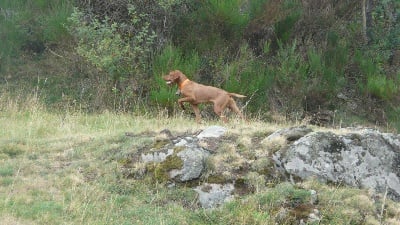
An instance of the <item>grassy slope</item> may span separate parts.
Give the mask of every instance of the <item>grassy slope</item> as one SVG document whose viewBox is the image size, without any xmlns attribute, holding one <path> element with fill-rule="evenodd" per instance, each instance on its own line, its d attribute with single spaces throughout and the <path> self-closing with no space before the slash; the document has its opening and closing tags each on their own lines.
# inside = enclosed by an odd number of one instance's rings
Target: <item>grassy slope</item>
<svg viewBox="0 0 400 225">
<path fill-rule="evenodd" d="M 38 108 L 30 111 L 10 112 L 2 112 L 0 116 L 1 129 L 0 134 L 1 163 L 0 170 L 0 210 L 2 215 L 11 224 L 15 221 L 26 223 L 33 222 L 39 224 L 56 224 L 60 223 L 83 224 L 121 224 L 136 221 L 144 223 L 156 224 L 172 216 L 174 209 L 158 211 L 152 208 L 158 204 L 145 204 L 158 196 L 152 190 L 140 183 L 134 183 L 128 179 L 123 183 L 119 182 L 118 162 L 109 159 L 107 155 L 114 150 L 129 151 L 137 144 L 135 139 L 126 139 L 123 132 L 138 132 L 158 130 L 163 127 L 175 126 L 176 120 L 159 120 L 129 115 L 117 115 L 105 113 L 100 115 L 68 114 L 62 115 L 46 113 Z"/>
<path fill-rule="evenodd" d="M 380 214 L 381 200 L 373 201 L 369 192 L 339 187 L 330 187 L 314 181 L 305 182 L 298 187 L 283 183 L 268 189 L 259 190 L 253 195 L 243 196 L 221 208 L 214 211 L 201 210 L 198 206 L 196 193 L 190 188 L 168 188 L 161 184 L 155 184 L 147 180 L 125 179 L 122 173 L 120 160 L 137 151 L 140 147 L 153 141 L 155 132 L 168 128 L 174 133 L 194 132 L 207 126 L 219 122 L 211 121 L 201 125 L 195 124 L 192 118 L 178 117 L 167 118 L 161 113 L 157 116 L 104 113 L 100 114 L 72 113 L 50 113 L 43 109 L 33 98 L 20 105 L 13 101 L 1 96 L 3 107 L 0 111 L 0 184 L 0 224 L 273 224 L 279 209 L 285 202 L 287 198 L 297 194 L 304 195 L 303 187 L 316 190 L 320 197 L 319 209 L 323 219 L 322 224 L 358 224 L 362 221 L 378 222 L 373 217 Z M 229 132 L 248 138 L 277 129 L 279 125 L 253 121 L 249 124 L 233 121 L 228 126 Z M 385 217 L 399 219 L 398 203 L 387 203 L 384 213 Z M 150 134 L 133 137 L 125 136 L 125 132 L 136 134 Z"/>
</svg>

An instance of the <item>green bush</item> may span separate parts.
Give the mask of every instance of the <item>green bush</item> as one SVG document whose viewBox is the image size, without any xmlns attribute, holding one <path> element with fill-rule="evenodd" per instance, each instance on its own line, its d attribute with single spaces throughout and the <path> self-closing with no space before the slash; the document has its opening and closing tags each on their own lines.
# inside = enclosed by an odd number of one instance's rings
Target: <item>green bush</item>
<svg viewBox="0 0 400 225">
<path fill-rule="evenodd" d="M 223 1 L 219 0 L 209 0 L 205 7 L 206 11 L 202 12 L 205 17 L 204 19 L 210 22 L 215 23 L 215 25 L 222 25 L 222 33 L 227 34 L 225 35 L 231 34 L 235 34 L 235 32 L 240 31 L 246 26 L 249 21 L 249 16 L 248 12 L 241 10 L 244 3 L 244 0 Z M 223 37 L 228 37 L 227 35 Z"/>
<path fill-rule="evenodd" d="M 249 102 L 248 109 L 251 112 L 257 113 L 261 111 L 265 111 L 269 108 L 267 103 L 268 101 L 268 94 L 273 84 L 274 77 L 270 70 L 265 65 L 265 64 L 256 59 L 251 50 L 247 44 L 242 44 L 238 51 L 236 58 L 230 62 L 222 66 L 221 73 L 223 80 L 223 88 L 228 91 L 242 94 L 248 97 L 242 101 Z"/>
<path fill-rule="evenodd" d="M 229 1 L 213 0 L 209 0 L 205 1 L 200 1 L 192 4 L 192 9 L 188 14 L 184 15 L 178 23 L 174 32 L 174 40 L 178 43 L 185 49 L 196 49 L 201 54 L 205 54 L 214 55 L 221 51 L 228 49 L 235 51 L 238 46 L 241 42 L 241 39 L 246 28 L 250 21 L 250 18 L 255 16 L 258 13 L 259 7 L 265 0 L 250 1 L 238 0 Z"/>
<path fill-rule="evenodd" d="M 70 15 L 68 28 L 70 32 L 77 40 L 77 53 L 85 59 L 98 70 L 96 74 L 103 83 L 97 88 L 106 89 L 101 91 L 106 102 L 112 103 L 114 110 L 119 110 L 126 111 L 133 108 L 139 100 L 142 105 L 144 95 L 148 94 L 149 90 L 149 84 L 151 77 L 149 74 L 151 57 L 154 52 L 154 46 L 156 35 L 154 31 L 150 28 L 150 24 L 146 19 L 148 15 L 137 12 L 134 6 L 130 5 L 128 9 L 131 20 L 127 23 L 123 22 L 113 22 L 106 17 L 101 21 L 94 15 L 82 12 L 77 9 Z"/>
<path fill-rule="evenodd" d="M 137 13 L 133 5 L 129 9 L 131 17 L 131 23 L 135 29 L 130 32 L 125 36 L 121 35 L 120 31 L 128 27 L 128 24 L 119 24 L 115 22 L 111 22 L 106 18 L 102 21 L 95 19 L 88 21 L 85 20 L 85 14 L 76 9 L 71 15 L 69 19 L 70 24 L 69 28 L 71 34 L 77 38 L 78 42 L 77 52 L 91 63 L 98 69 L 107 73 L 111 79 L 117 82 L 125 78 L 132 76 L 138 76 L 146 71 L 149 58 L 152 51 L 152 45 L 156 36 L 154 32 L 149 29 L 149 23 L 144 22 L 146 15 Z"/>
<path fill-rule="evenodd" d="M 374 75 L 372 75 L 367 77 L 367 81 L 366 88 L 369 93 L 374 96 L 384 100 L 390 100 L 399 93 L 399 80 L 393 80 L 389 79 L 384 76 Z"/>
<path fill-rule="evenodd" d="M 328 92 L 332 94 L 330 95 L 335 95 L 338 90 L 344 85 L 345 81 L 344 75 L 345 71 L 344 70 L 347 62 L 343 61 L 348 59 L 349 50 L 343 46 L 336 46 L 329 48 L 324 52 L 313 49 L 308 50 L 307 58 L 308 70 L 307 74 L 308 78 L 308 90 L 312 90 L 317 92 Z"/>
<path fill-rule="evenodd" d="M 298 1 L 294 0 L 285 0 L 283 3 L 283 10 L 287 11 L 286 16 L 281 20 L 276 23 L 275 23 L 274 27 L 277 37 L 280 41 L 284 43 L 288 41 L 292 34 L 295 23 L 298 21 L 302 13 L 301 8 Z"/>
<path fill-rule="evenodd" d="M 374 62 L 374 59 L 368 56 L 364 56 L 361 52 L 357 52 L 355 59 L 359 66 L 362 74 L 362 78 L 359 82 L 359 87 L 362 92 L 383 100 L 390 100 L 394 98 L 399 92 L 400 77 L 391 78 L 383 74 L 384 71 L 378 63 Z"/>
</svg>

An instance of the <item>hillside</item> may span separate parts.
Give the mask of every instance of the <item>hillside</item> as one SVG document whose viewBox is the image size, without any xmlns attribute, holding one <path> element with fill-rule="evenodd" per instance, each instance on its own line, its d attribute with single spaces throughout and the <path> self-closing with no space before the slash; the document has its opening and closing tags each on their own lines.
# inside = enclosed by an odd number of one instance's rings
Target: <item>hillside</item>
<svg viewBox="0 0 400 225">
<path fill-rule="evenodd" d="M 271 161 L 260 156 L 273 154 L 277 148 L 272 145 L 251 145 L 252 142 L 259 143 L 270 134 L 286 126 L 254 121 L 247 123 L 233 121 L 226 126 L 227 132 L 215 145 L 209 145 L 208 149 L 213 149 L 204 169 L 202 177 L 182 184 L 166 182 L 164 176 L 168 163 L 158 168 L 156 164 L 134 164 L 136 156 L 148 152 L 155 153 L 169 142 L 168 132 L 175 138 L 184 138 L 193 136 L 217 122 L 213 121 L 200 125 L 185 117 L 172 117 L 167 119 L 162 113 L 157 117 L 107 113 L 97 115 L 73 112 L 60 114 L 46 112 L 38 105 L 31 105 L 30 110 L 13 108 L 2 109 L 0 115 L 0 172 L 0 224 L 144 224 L 296 224 L 301 220 L 314 224 L 396 224 L 400 221 L 399 202 L 394 202 L 383 193 L 349 187 L 341 183 L 327 184 L 314 179 L 308 179 L 294 184 L 283 180 L 270 172 Z M 203 201 L 198 192 L 211 192 L 215 186 L 228 179 L 236 179 L 234 197 L 229 201 L 212 210 L 205 208 Z M 171 170 L 179 164 L 173 157 L 167 158 Z M 205 181 L 211 183 L 196 191 L 194 187 Z M 16 102 L 1 102 L 12 106 Z M 318 131 L 327 132 L 320 128 L 312 127 Z M 215 176 L 223 173 L 222 177 Z"/>
</svg>

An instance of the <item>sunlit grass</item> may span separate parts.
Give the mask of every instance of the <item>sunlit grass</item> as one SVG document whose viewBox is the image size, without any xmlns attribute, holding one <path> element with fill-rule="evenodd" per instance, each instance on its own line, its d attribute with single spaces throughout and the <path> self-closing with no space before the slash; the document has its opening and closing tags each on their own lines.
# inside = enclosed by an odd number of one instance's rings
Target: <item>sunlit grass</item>
<svg viewBox="0 0 400 225">
<path fill-rule="evenodd" d="M 0 224 L 7 224 L 245 224 L 276 224 L 279 208 L 285 207 L 285 201 L 295 198 L 307 203 L 309 196 L 304 188 L 317 190 L 320 197 L 319 210 L 323 215 L 321 224 L 361 222 L 364 214 L 372 215 L 367 220 L 376 222 L 375 209 L 384 203 L 372 201 L 368 192 L 341 187 L 330 187 L 314 181 L 304 182 L 303 187 L 287 183 L 267 185 L 259 181 L 259 173 L 248 174 L 244 179 L 255 187 L 256 193 L 242 196 L 216 210 L 204 210 L 199 207 L 196 193 L 191 187 L 168 188 L 164 185 L 146 180 L 126 179 L 121 169 L 120 159 L 125 159 L 145 145 L 153 143 L 159 131 L 167 129 L 176 135 L 197 132 L 211 125 L 222 125 L 228 129 L 227 136 L 240 136 L 236 141 L 223 145 L 208 163 L 216 162 L 215 170 L 224 170 L 224 167 L 247 164 L 245 157 L 260 154 L 256 151 L 262 151 L 262 145 L 256 148 L 252 145 L 252 138 L 263 137 L 283 127 L 297 125 L 286 123 L 268 123 L 255 119 L 246 122 L 230 116 L 231 122 L 225 125 L 219 121 L 205 118 L 202 124 L 197 124 L 192 116 L 187 114 L 167 115 L 165 111 L 118 113 L 109 112 L 95 113 L 88 113 L 77 110 L 65 111 L 50 111 L 40 103 L 40 99 L 36 96 L 14 98 L 3 94 L 0 98 L 0 194 Z M 397 205 L 387 200 L 387 211 L 385 215 L 394 224 L 400 215 Z M 262 169 L 267 160 L 254 162 Z M 281 224 L 291 224 L 290 220 Z"/>
</svg>

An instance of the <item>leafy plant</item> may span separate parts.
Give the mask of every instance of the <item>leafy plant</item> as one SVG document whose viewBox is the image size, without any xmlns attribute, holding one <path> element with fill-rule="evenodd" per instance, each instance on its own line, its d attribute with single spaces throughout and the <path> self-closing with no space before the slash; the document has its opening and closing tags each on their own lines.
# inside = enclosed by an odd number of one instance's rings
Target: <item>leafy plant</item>
<svg viewBox="0 0 400 225">
<path fill-rule="evenodd" d="M 399 91 L 399 80 L 393 80 L 389 79 L 384 76 L 372 75 L 371 75 L 367 77 L 367 81 L 366 88 L 369 93 L 376 97 L 378 97 L 384 100 L 391 100 Z"/>
<path fill-rule="evenodd" d="M 146 70 L 148 61 L 152 52 L 152 45 L 156 36 L 154 32 L 149 29 L 149 23 L 145 22 L 146 15 L 137 12 L 132 4 L 129 9 L 131 20 L 131 27 L 123 23 L 119 24 L 115 22 L 111 22 L 106 18 L 101 21 L 95 18 L 89 21 L 86 20 L 87 16 L 76 8 L 69 19 L 70 23 L 69 30 L 78 40 L 77 52 L 101 71 L 105 72 L 116 82 L 122 79 L 132 76 L 138 76 Z M 121 33 L 121 30 L 126 30 L 131 28 L 124 37 Z"/>
<path fill-rule="evenodd" d="M 380 65 L 373 61 L 373 59 L 365 56 L 360 52 L 357 52 L 355 60 L 359 64 L 361 72 L 362 72 L 366 81 L 359 81 L 359 86 L 362 92 L 370 94 L 375 97 L 385 100 L 390 100 L 399 92 L 399 88 L 400 80 L 398 76 L 393 79 L 388 77 L 383 74 L 383 70 Z"/>
<path fill-rule="evenodd" d="M 249 112 L 265 111 L 269 104 L 265 104 L 268 97 L 269 91 L 273 84 L 274 77 L 270 70 L 261 62 L 255 59 L 255 57 L 247 44 L 242 44 L 238 51 L 235 58 L 230 62 L 223 65 L 221 73 L 223 80 L 223 88 L 229 91 L 243 94 L 249 97 L 244 100 L 252 102 L 248 106 Z"/>
<path fill-rule="evenodd" d="M 298 20 L 302 14 L 301 7 L 299 7 L 299 2 L 295 0 L 285 0 L 283 3 L 283 7 L 286 12 L 286 16 L 281 20 L 277 22 L 274 26 L 277 37 L 280 41 L 284 43 L 288 41 L 292 33 L 292 30 L 295 24 Z"/>
<path fill-rule="evenodd" d="M 109 82 L 105 82 L 107 86 L 105 97 L 112 103 L 115 110 L 127 111 L 133 107 L 136 101 L 143 100 L 136 96 L 143 96 L 148 90 L 147 85 L 150 61 L 153 51 L 153 46 L 156 36 L 155 32 L 150 27 L 150 23 L 146 21 L 147 15 L 143 13 L 139 13 L 133 5 L 128 7 L 130 19 L 129 23 L 121 22 L 113 22 L 106 17 L 100 21 L 96 16 L 75 9 L 70 18 L 68 27 L 70 32 L 77 40 L 78 44 L 76 48 L 78 54 L 84 58 L 98 70 L 99 80 L 106 78 Z"/>
</svg>

